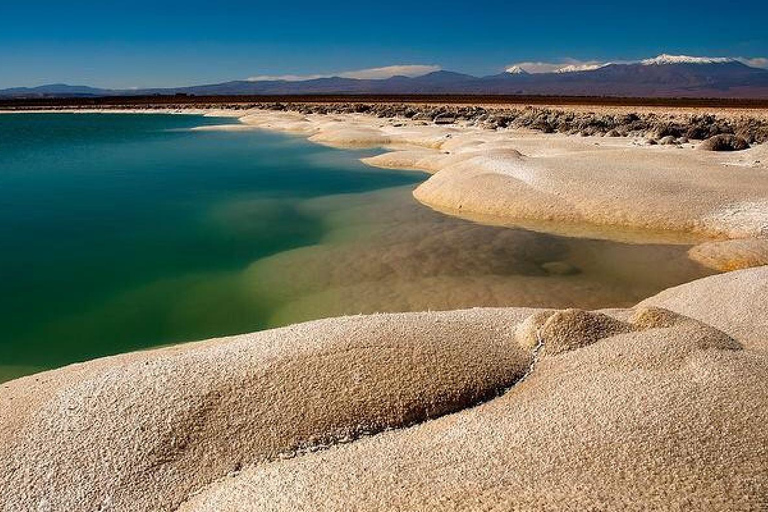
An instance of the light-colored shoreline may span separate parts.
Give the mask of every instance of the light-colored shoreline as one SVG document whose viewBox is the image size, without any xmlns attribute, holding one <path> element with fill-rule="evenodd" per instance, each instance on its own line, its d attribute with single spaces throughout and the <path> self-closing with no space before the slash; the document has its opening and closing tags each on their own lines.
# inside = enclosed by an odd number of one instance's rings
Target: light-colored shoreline
<svg viewBox="0 0 768 512">
<path fill-rule="evenodd" d="M 104 358 L 0 384 L 0 504 L 10 509 L 221 510 L 465 510 L 471 509 L 560 510 L 566 507 L 610 510 L 757 509 L 768 500 L 768 344 L 768 270 L 767 266 L 707 278 L 662 292 L 631 309 L 596 313 L 508 308 L 348 317 L 312 322 L 264 332 Z M 384 120 L 362 115 L 309 115 L 258 111 L 236 113 L 243 124 L 200 129 L 270 129 L 307 136 L 311 141 L 336 147 L 383 147 L 390 151 L 365 162 L 375 166 L 428 171 L 433 175 L 414 193 L 422 203 L 465 216 L 490 215 L 509 223 L 531 222 L 543 230 L 641 239 L 679 231 L 720 238 L 697 246 L 690 256 L 717 269 L 764 265 L 764 227 L 768 225 L 768 172 L 765 146 L 727 155 L 698 152 L 691 148 L 632 146 L 632 139 L 574 137 Z"/>
<path fill-rule="evenodd" d="M 369 165 L 393 169 L 415 169 L 433 174 L 414 194 L 419 201 L 440 210 L 492 217 L 511 223 L 545 221 L 562 225 L 575 224 L 700 234 L 704 237 L 741 238 L 759 237 L 768 231 L 768 172 L 768 146 L 759 145 L 749 150 L 728 154 L 694 151 L 695 143 L 670 147 L 642 145 L 642 140 L 625 138 L 577 137 L 521 131 L 488 131 L 470 127 L 426 125 L 400 120 L 395 123 L 363 115 L 304 115 L 292 113 L 257 112 L 240 117 L 241 122 L 258 128 L 301 134 L 314 142 L 340 148 L 383 147 L 387 152 L 363 161 Z M 205 130 L 228 129 L 219 125 Z"/>
<path fill-rule="evenodd" d="M 468 126 L 440 126 L 399 119 L 385 120 L 365 115 L 307 115 L 290 112 L 257 111 L 239 117 L 242 124 L 233 129 L 243 130 L 243 125 L 307 136 L 310 141 L 339 148 L 383 147 L 386 153 L 362 160 L 368 165 L 392 169 L 420 170 L 432 174 L 414 193 L 414 198 L 438 211 L 489 224 L 520 226 L 557 234 L 642 242 L 710 242 L 692 254 L 698 261 L 721 271 L 768 263 L 768 144 L 761 144 L 742 152 L 724 153 L 697 151 L 697 142 L 671 146 L 648 146 L 639 138 L 576 137 L 519 130 L 490 131 Z M 731 255 L 734 244 L 713 244 L 717 240 L 745 239 Z M 228 126 L 211 126 L 204 130 L 227 130 Z M 748 245 L 750 265 L 741 255 Z"/>
</svg>

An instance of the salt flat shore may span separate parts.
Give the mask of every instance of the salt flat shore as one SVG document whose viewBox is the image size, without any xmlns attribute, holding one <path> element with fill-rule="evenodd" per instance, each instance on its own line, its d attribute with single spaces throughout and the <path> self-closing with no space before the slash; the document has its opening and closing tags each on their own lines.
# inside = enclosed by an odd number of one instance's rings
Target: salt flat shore
<svg viewBox="0 0 768 512">
<path fill-rule="evenodd" d="M 364 160 L 369 165 L 422 171 L 430 174 L 413 194 L 422 203 L 451 215 L 560 233 L 642 241 L 698 241 L 689 257 L 717 270 L 741 269 L 669 289 L 631 308 L 596 311 L 504 308 L 341 317 L 261 332 L 100 359 L 0 384 L 0 510 L 238 511 L 245 510 L 762 510 L 768 501 L 768 265 L 768 146 L 759 143 L 759 129 L 740 135 L 752 148 L 727 153 L 700 150 L 696 138 L 628 131 L 616 137 L 598 133 L 570 136 L 531 126 L 486 126 L 446 111 L 420 116 L 263 109 L 202 112 L 237 117 L 240 123 L 199 129 L 267 129 L 293 133 L 333 147 L 381 147 L 383 154 Z M 734 132 L 738 116 L 709 122 L 720 134 Z M 759 126 L 761 121 L 743 121 L 743 126 Z"/>
<path fill-rule="evenodd" d="M 725 113 L 718 117 L 705 112 L 647 112 L 637 131 L 623 129 L 623 136 L 613 136 L 609 133 L 572 136 L 529 128 L 491 128 L 481 126 L 468 114 L 463 122 L 458 114 L 426 109 L 436 119 L 450 114 L 450 125 L 403 116 L 381 117 L 365 113 L 335 113 L 320 105 L 320 113 L 299 106 L 289 112 L 279 107 L 249 111 L 239 117 L 241 125 L 203 127 L 207 130 L 244 129 L 243 125 L 301 135 L 314 142 L 340 148 L 380 147 L 387 151 L 362 161 L 376 167 L 419 170 L 432 175 L 413 192 L 418 201 L 439 211 L 486 223 L 519 226 L 560 234 L 639 241 L 671 240 L 708 242 L 691 252 L 691 257 L 708 267 L 722 271 L 768 264 L 768 145 L 754 142 L 768 117 L 764 110 L 748 116 Z M 729 152 L 702 151 L 703 141 L 667 135 L 655 138 L 645 130 L 658 132 L 660 124 L 679 134 L 686 130 L 717 138 L 726 130 L 732 130 L 740 124 L 753 127 L 749 149 Z M 587 119 L 643 117 L 607 106 L 608 113 L 583 114 Z M 525 119 L 570 117 L 569 111 L 532 110 Z M 676 128 L 670 128 L 671 119 L 678 119 Z M 707 133 L 700 123 L 709 123 Z"/>
</svg>

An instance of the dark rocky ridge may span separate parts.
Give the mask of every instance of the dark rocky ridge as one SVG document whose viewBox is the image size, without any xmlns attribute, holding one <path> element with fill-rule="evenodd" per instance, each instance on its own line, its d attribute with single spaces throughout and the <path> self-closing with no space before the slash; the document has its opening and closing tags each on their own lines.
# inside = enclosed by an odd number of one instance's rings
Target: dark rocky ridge
<svg viewBox="0 0 768 512">
<path fill-rule="evenodd" d="M 683 143 L 686 139 L 703 140 L 721 134 L 731 134 L 742 138 L 750 144 L 768 141 L 768 120 L 746 115 L 736 117 L 720 116 L 711 113 L 669 114 L 650 112 L 610 113 L 588 112 L 545 107 L 496 107 L 433 105 L 348 103 L 330 104 L 288 103 L 251 104 L 252 108 L 301 112 L 305 114 L 343 114 L 362 113 L 388 119 L 406 119 L 443 124 L 449 120 L 487 129 L 526 128 L 548 133 L 560 133 L 572 135 L 622 137 L 645 137 L 655 141 L 671 137 Z"/>
</svg>

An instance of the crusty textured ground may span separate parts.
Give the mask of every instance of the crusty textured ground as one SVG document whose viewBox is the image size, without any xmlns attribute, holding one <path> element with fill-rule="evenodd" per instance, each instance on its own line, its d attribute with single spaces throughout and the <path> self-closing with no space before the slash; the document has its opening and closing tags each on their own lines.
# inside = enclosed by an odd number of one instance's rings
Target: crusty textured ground
<svg viewBox="0 0 768 512">
<path fill-rule="evenodd" d="M 248 463 L 271 459 L 297 450 L 422 421 L 488 399 L 520 377 L 528 366 L 531 354 L 511 341 L 515 323 L 526 316 L 527 310 L 485 310 L 338 318 L 271 331 L 98 360 L 16 380 L 0 387 L 0 510 L 115 510 L 150 511 L 173 510 L 193 492 Z"/>
<path fill-rule="evenodd" d="M 768 266 L 708 278 L 664 292 L 632 310 L 550 311 L 511 308 L 344 318 L 314 322 L 273 331 L 103 359 L 13 381 L 0 387 L 0 502 L 5 510 L 180 510 L 189 511 L 334 510 L 763 510 L 768 502 L 768 359 L 764 340 L 768 338 Z M 346 443 L 361 433 L 393 429 Z M 301 450 L 331 444 L 325 451 Z M 295 458 L 283 459 L 278 455 L 297 452 Z"/>
<path fill-rule="evenodd" d="M 575 311 L 545 314 L 540 334 L 544 344 L 532 373 L 503 396 L 474 408 L 406 429 L 387 433 L 295 459 L 251 467 L 234 477 L 223 479 L 186 503 L 182 511 L 311 510 L 526 510 L 764 510 L 768 502 L 768 378 L 768 358 L 763 350 L 743 349 L 740 342 L 710 325 L 662 310 L 639 306 L 635 312 L 609 311 L 614 318 Z M 697 291 L 706 294 L 719 284 L 718 300 L 726 302 L 743 287 L 757 286 L 768 278 L 768 267 L 701 280 L 676 290 L 696 309 Z M 738 278 L 739 286 L 722 286 L 730 277 Z M 548 343 L 559 349 L 547 354 Z"/>
</svg>

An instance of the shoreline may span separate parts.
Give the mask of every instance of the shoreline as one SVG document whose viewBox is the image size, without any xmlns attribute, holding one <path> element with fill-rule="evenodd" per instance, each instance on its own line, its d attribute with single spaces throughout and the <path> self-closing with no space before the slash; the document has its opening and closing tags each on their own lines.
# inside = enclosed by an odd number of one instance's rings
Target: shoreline
<svg viewBox="0 0 768 512">
<path fill-rule="evenodd" d="M 747 486 L 768 462 L 761 449 L 768 441 L 763 424 L 768 416 L 768 350 L 765 326 L 750 321 L 764 315 L 768 266 L 705 278 L 667 290 L 631 308 L 592 312 L 519 308 L 478 308 L 461 311 L 368 315 L 315 321 L 272 330 L 107 357 L 0 384 L 0 406 L 10 413 L 0 417 L 0 476 L 8 484 L 0 490 L 0 502 L 20 507 L 43 501 L 58 509 L 99 503 L 109 496 L 110 507 L 170 511 L 254 510 L 268 505 L 277 510 L 313 510 L 321 503 L 329 510 L 344 510 L 349 499 L 370 509 L 385 501 L 413 510 L 451 510 L 483 499 L 476 489 L 491 478 L 507 502 L 534 509 L 575 503 L 612 508 L 631 502 L 664 506 L 674 503 L 720 504 L 720 508 L 750 508 L 766 496 Z M 726 445 L 737 452 L 732 462 L 721 460 Z M 725 425 L 719 437 L 711 435 L 710 423 Z M 724 492 L 719 485 L 724 479 L 739 492 Z M 450 489 L 432 485 L 450 477 Z M 559 463 L 555 454 L 565 454 L 571 464 Z M 674 461 L 691 455 L 682 469 Z M 698 492 L 691 495 L 686 482 L 695 483 Z M 656 447 L 670 454 L 658 459 Z M 557 479 L 538 478 L 555 471 Z M 512 467 L 517 478 L 504 479 Z M 105 461 L 115 470 L 99 470 Z M 615 479 L 617 459 L 623 470 Z M 644 484 L 627 488 L 627 480 Z M 428 500 L 438 495 L 442 506 Z"/>
<path fill-rule="evenodd" d="M 382 149 L 385 153 L 360 160 L 368 166 L 390 169 L 419 171 L 432 175 L 413 192 L 417 201 L 438 212 L 487 225 L 524 228 L 562 236 L 585 237 L 633 243 L 699 243 L 690 257 L 714 270 L 727 271 L 768 263 L 768 172 L 768 126 L 768 109 L 745 110 L 581 105 L 493 107 L 407 103 L 308 103 L 295 102 L 229 106 L 194 105 L 93 108 L 87 106 L 29 110 L 24 113 L 58 113 L 183 114 L 237 119 L 238 123 L 192 128 L 203 131 L 243 131 L 261 129 L 303 136 L 312 142 L 340 149 Z M 664 133 L 728 134 L 740 131 L 752 147 L 741 151 L 725 152 L 699 151 L 702 141 Z M 608 193 L 592 187 L 589 179 L 601 180 Z M 613 171 L 627 161 L 641 161 L 627 170 Z M 584 189 L 573 194 L 571 179 L 579 182 Z M 736 171 L 744 175 L 736 181 L 724 174 Z M 683 205 L 670 208 L 684 192 Z M 498 119 L 509 119 L 509 124 L 499 127 Z M 658 189 L 673 189 L 658 198 Z M 750 182 L 753 187 L 744 187 L 734 182 Z"/>
<path fill-rule="evenodd" d="M 721 134 L 734 134 L 745 137 L 750 144 L 768 141 L 768 109 L 760 107 L 633 105 L 587 103 L 581 104 L 543 103 L 529 104 L 479 103 L 470 101 L 454 103 L 419 101 L 403 103 L 385 101 L 370 103 L 363 99 L 351 102 L 318 101 L 312 102 L 295 101 L 228 103 L 184 103 L 175 105 L 159 104 L 69 105 L 10 107 L 0 107 L 0 114 L 40 113 L 155 113 L 205 115 L 218 112 L 223 117 L 241 117 L 251 111 L 294 112 L 307 115 L 367 114 L 377 118 L 443 124 L 438 118 L 452 118 L 465 125 L 477 126 L 487 129 L 526 128 L 547 133 L 562 133 L 571 135 L 661 138 L 670 135 L 680 138 L 699 139 Z"/>
<path fill-rule="evenodd" d="M 391 169 L 416 170 L 432 174 L 414 193 L 415 199 L 437 211 L 475 221 L 497 225 L 525 227 L 566 236 L 584 236 L 645 243 L 676 241 L 710 243 L 693 255 L 713 269 L 728 270 L 745 267 L 734 260 L 745 258 L 729 253 L 730 239 L 749 240 L 739 246 L 742 252 L 748 244 L 752 262 L 768 265 L 768 144 L 757 144 L 748 150 L 723 153 L 697 150 L 700 140 L 668 145 L 650 144 L 640 137 L 567 136 L 562 134 L 545 134 L 527 129 L 490 130 L 460 122 L 444 125 L 398 118 L 379 118 L 364 114 L 310 114 L 263 110 L 241 116 L 239 122 L 252 127 L 306 136 L 310 141 L 338 148 L 383 148 L 385 153 L 362 160 L 368 165 Z M 228 129 L 224 126 L 203 128 L 207 130 Z M 593 187 L 595 180 L 603 186 Z"/>
</svg>

